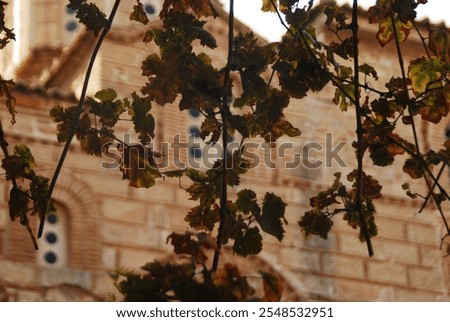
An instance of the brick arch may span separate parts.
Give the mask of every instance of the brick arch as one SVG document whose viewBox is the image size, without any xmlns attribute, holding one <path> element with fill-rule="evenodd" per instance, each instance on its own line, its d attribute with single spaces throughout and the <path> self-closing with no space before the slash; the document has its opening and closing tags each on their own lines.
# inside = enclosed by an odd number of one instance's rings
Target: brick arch
<svg viewBox="0 0 450 322">
<path fill-rule="evenodd" d="M 88 269 L 100 267 L 101 241 L 99 227 L 101 216 L 100 208 L 95 194 L 89 186 L 83 181 L 75 177 L 66 171 L 63 171 L 59 178 L 53 194 L 53 197 L 58 205 L 64 208 L 64 212 L 67 216 L 68 260 L 68 266 L 72 268 L 83 269 Z M 36 253 L 26 229 L 17 221 L 8 223 L 6 234 L 6 245 L 4 245 L 5 257 L 10 260 L 26 263 L 36 263 Z M 37 216 L 32 216 L 30 219 L 30 224 L 32 228 L 37 230 L 39 223 Z M 50 171 L 39 171 L 42 175 L 50 177 L 54 174 Z"/>
<path fill-rule="evenodd" d="M 54 191 L 53 196 L 57 204 L 64 207 L 65 212 L 68 216 L 67 220 L 68 248 L 69 255 L 68 262 L 68 266 L 79 269 L 88 269 L 97 268 L 100 264 L 100 257 L 101 241 L 99 229 L 100 217 L 100 208 L 95 194 L 89 186 L 83 181 L 67 173 L 62 172 L 59 178 Z"/>
</svg>

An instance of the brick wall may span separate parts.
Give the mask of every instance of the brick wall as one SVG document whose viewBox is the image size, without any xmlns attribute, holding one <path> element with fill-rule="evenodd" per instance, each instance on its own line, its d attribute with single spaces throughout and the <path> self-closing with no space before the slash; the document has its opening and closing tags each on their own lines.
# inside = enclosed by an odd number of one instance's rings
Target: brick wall
<svg viewBox="0 0 450 322">
<path fill-rule="evenodd" d="M 402 156 L 393 168 L 368 168 L 369 173 L 379 178 L 384 187 L 384 199 L 376 203 L 379 234 L 373 241 L 375 253 L 373 258 L 368 257 L 365 245 L 358 241 L 358 233 L 337 216 L 334 220 L 334 227 L 327 240 L 316 238 L 304 239 L 296 222 L 308 208 L 309 198 L 332 182 L 334 172 L 341 170 L 345 176 L 355 165 L 354 154 L 349 141 L 340 153 L 348 167 L 342 167 L 335 162 L 314 172 L 308 172 L 303 168 L 286 170 L 280 157 L 274 170 L 263 165 L 251 170 L 243 180 L 242 187 L 252 187 L 261 197 L 267 190 L 280 195 L 288 204 L 286 216 L 288 223 L 285 241 L 281 244 L 270 236 L 264 236 L 265 243 L 264 250 L 259 256 L 245 260 L 237 259 L 246 268 L 265 266 L 281 274 L 289 286 L 285 299 L 355 301 L 449 301 L 449 260 L 439 248 L 443 228 L 437 211 L 431 206 L 419 215 L 420 203 L 407 198 L 399 186 L 409 179 L 401 172 Z M 10 223 L 6 208 L 8 187 L 3 181 L 0 187 L 0 290 L 5 290 L 11 300 L 65 299 L 80 300 L 107 298 L 108 294 L 117 294 L 107 273 L 118 267 L 137 268 L 154 259 L 165 259 L 172 254 L 165 237 L 173 231 L 184 232 L 187 226 L 183 219 L 187 210 L 193 205 L 185 191 L 179 188 L 177 180 L 159 181 L 155 188 L 138 190 L 127 186 L 118 169 L 101 169 L 101 159 L 85 155 L 80 149 L 78 143 L 74 143 L 68 157 L 55 194 L 57 201 L 66 207 L 70 217 L 68 233 L 70 240 L 69 253 L 70 259 L 67 267 L 57 268 L 38 266 L 25 230 L 17 223 Z M 18 123 L 13 127 L 4 125 L 11 143 L 18 142 L 29 144 L 41 170 L 51 175 L 62 148 L 55 140 L 55 125 L 48 121 L 48 109 L 58 104 L 71 105 L 72 101 L 28 91 L 17 93 L 19 106 Z M 319 95 L 309 95 L 302 101 L 293 101 L 287 112 L 288 119 L 304 133 L 293 142 L 294 150 L 288 150 L 287 159 L 292 161 L 290 153 L 300 152 L 303 145 L 313 141 L 325 146 L 328 131 L 333 134 L 333 144 L 354 138 L 354 111 L 340 112 L 332 102 L 333 89 L 329 86 Z M 140 61 L 155 48 L 140 44 L 140 39 L 127 39 L 121 29 L 119 34 L 112 35 L 105 44 L 99 63 L 99 87 L 115 87 L 121 96 L 137 91 L 143 83 L 139 69 Z M 171 140 L 179 132 L 181 141 L 186 140 L 188 126 L 195 121 L 172 105 L 161 107 L 155 104 L 152 111 L 157 118 L 157 145 Z M 391 58 L 392 49 L 375 51 L 363 42 L 373 40 L 363 35 L 361 50 L 369 54 L 363 58 L 392 74 L 396 64 Z M 418 121 L 423 143 L 437 149 L 442 141 L 443 127 L 424 126 Z M 225 43 L 224 22 L 219 19 L 214 22 L 214 30 L 220 35 L 218 43 Z M 225 51 L 215 55 L 222 65 L 226 56 Z M 316 153 L 317 160 L 325 161 L 323 150 Z M 64 288 L 65 283 L 76 284 L 79 288 Z M 413 42 L 407 50 L 414 51 L 417 46 Z M 124 124 L 119 131 L 127 133 L 128 127 Z M 124 19 L 121 28 L 126 28 L 127 24 Z M 76 78 L 73 88 L 81 81 Z M 260 159 L 265 156 L 258 150 Z M 187 151 L 180 157 L 187 158 Z M 128 56 L 131 49 L 134 57 Z"/>
</svg>

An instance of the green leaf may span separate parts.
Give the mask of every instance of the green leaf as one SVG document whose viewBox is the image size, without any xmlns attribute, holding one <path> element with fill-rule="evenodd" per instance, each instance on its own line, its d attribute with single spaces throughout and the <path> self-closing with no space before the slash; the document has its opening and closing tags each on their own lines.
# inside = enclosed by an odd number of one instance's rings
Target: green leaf
<svg viewBox="0 0 450 322">
<path fill-rule="evenodd" d="M 23 144 L 19 144 L 14 146 L 13 151 L 14 155 L 15 155 L 21 158 L 22 162 L 24 162 L 26 166 L 26 172 L 30 172 L 36 165 L 34 158 L 29 147 Z"/>
<path fill-rule="evenodd" d="M 274 236 L 281 242 L 284 236 L 284 232 L 283 223 L 287 224 L 284 216 L 286 205 L 281 198 L 272 193 L 266 193 L 263 203 L 261 216 L 255 215 L 255 217 L 262 230 L 267 233 Z"/>
<path fill-rule="evenodd" d="M 97 92 L 96 91 L 95 98 L 99 99 L 102 103 L 111 102 L 112 102 L 117 98 L 117 94 L 115 90 L 113 89 L 107 88 L 109 89 L 104 89 Z"/>
<path fill-rule="evenodd" d="M 420 58 L 413 61 L 410 64 L 408 72 L 408 76 L 411 80 L 411 86 L 415 94 L 419 95 L 427 90 L 432 88 L 441 86 L 440 82 L 437 82 L 442 76 L 441 72 L 443 67 L 443 63 L 440 59 L 435 57 L 430 59 L 424 58 Z"/>
<path fill-rule="evenodd" d="M 419 112 L 423 119 L 437 124 L 441 119 L 447 115 L 449 111 L 450 100 L 448 96 L 449 90 L 449 85 L 444 85 L 444 77 L 448 72 L 448 64 L 445 64 L 439 57 L 434 57 L 432 58 L 420 58 L 412 61 L 409 67 L 408 75 L 411 80 L 411 86 L 414 92 L 418 96 L 422 96 L 421 100 L 418 100 Z"/>
<path fill-rule="evenodd" d="M 340 107 L 341 111 L 347 111 L 348 107 L 352 105 L 353 104 L 350 98 L 354 100 L 355 97 L 354 86 L 353 84 L 346 84 L 342 83 L 340 88 L 336 88 L 334 97 L 332 100 L 332 102 Z"/>
<path fill-rule="evenodd" d="M 245 257 L 249 255 L 255 255 L 260 253 L 262 249 L 262 237 L 258 227 L 251 227 L 246 230 L 242 234 L 242 232 L 236 237 L 235 242 L 233 246 L 233 251 L 237 254 Z"/>
<path fill-rule="evenodd" d="M 133 11 L 130 15 L 130 20 L 133 20 L 141 23 L 145 25 L 149 23 L 149 20 L 146 13 L 145 12 L 143 5 L 139 0 L 137 0 L 137 4 L 133 6 Z"/>
</svg>

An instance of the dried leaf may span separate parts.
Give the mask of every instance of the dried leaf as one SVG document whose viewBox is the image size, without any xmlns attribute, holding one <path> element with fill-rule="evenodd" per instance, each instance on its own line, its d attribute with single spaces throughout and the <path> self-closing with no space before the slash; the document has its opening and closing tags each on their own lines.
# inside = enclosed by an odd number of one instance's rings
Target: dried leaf
<svg viewBox="0 0 450 322">
<path fill-rule="evenodd" d="M 149 20 L 146 13 L 145 12 L 143 5 L 139 0 L 137 0 L 137 4 L 133 6 L 133 11 L 130 15 L 130 20 L 133 20 L 141 23 L 145 25 L 149 23 Z"/>
</svg>

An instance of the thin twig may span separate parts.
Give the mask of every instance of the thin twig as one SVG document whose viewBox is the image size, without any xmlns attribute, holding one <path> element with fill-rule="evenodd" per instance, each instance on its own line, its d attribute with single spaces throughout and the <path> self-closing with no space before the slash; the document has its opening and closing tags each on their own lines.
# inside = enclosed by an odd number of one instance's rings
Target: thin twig
<svg viewBox="0 0 450 322">
<path fill-rule="evenodd" d="M 421 40 L 421 41 L 426 52 L 428 58 L 431 58 L 431 56 L 427 46 L 425 42 L 425 38 L 422 35 L 416 23 L 417 22 L 413 22 L 414 27 Z"/>
<path fill-rule="evenodd" d="M 421 207 L 418 212 L 419 213 L 421 213 L 423 211 L 427 204 L 431 196 L 432 192 L 430 190 L 427 195 L 424 199 L 425 199 Z M 442 174 L 444 169 L 445 169 L 446 165 L 447 164 L 443 163 L 439 171 L 437 177 L 436 175 L 436 180 L 439 180 Z M 436 186 L 436 182 L 434 182 L 432 188 L 433 191 Z"/>
<path fill-rule="evenodd" d="M 382 91 L 374 88 L 368 85 L 367 81 L 366 83 L 357 85 L 361 88 L 363 88 L 370 91 L 371 92 L 373 92 L 385 97 L 393 95 L 392 94 L 392 93 L 388 91 Z M 333 75 L 333 77 L 340 81 L 344 83 L 352 83 L 352 81 L 350 81 L 347 79 Z"/>
<path fill-rule="evenodd" d="M 427 177 L 427 173 L 425 172 L 431 173 L 424 161 L 420 151 L 420 147 L 418 135 L 415 123 L 414 116 L 412 109 L 412 101 L 409 95 L 408 84 L 403 58 L 398 35 L 398 31 L 396 26 L 393 12 L 392 11 L 390 17 L 393 28 L 394 37 L 398 58 L 402 76 L 403 84 L 403 88 L 407 96 L 407 109 L 409 114 L 411 118 L 411 125 L 417 157 L 420 163 L 420 168 L 425 182 L 432 197 L 440 212 L 443 221 L 447 231 L 450 233 L 450 227 L 444 215 L 442 210 L 438 199 L 433 191 L 434 186 L 432 187 Z M 442 189 L 438 181 L 434 176 L 433 180 L 436 185 Z M 446 194 L 447 199 L 449 194 Z"/>
<path fill-rule="evenodd" d="M 287 31 L 288 32 L 293 36 L 294 35 L 293 33 L 290 29 L 286 24 L 282 17 L 280 12 L 279 12 L 278 8 L 275 3 L 274 0 L 270 0 L 271 3 L 275 10 L 278 17 L 280 21 L 280 22 Z"/>
<path fill-rule="evenodd" d="M 427 166 L 424 170 L 425 170 L 429 176 L 429 177 L 433 182 L 433 183 L 448 200 L 450 201 L 450 196 L 448 193 L 442 186 L 438 180 Z M 388 139 L 391 143 L 396 145 L 401 148 L 405 151 L 412 157 L 418 158 L 418 155 L 413 151 L 396 140 L 391 137 L 388 137 Z"/>
<path fill-rule="evenodd" d="M 363 168 L 364 146 L 363 137 L 364 131 L 362 123 L 362 118 L 360 102 L 359 69 L 358 34 L 358 1 L 354 0 L 353 4 L 352 19 L 353 50 L 354 60 L 354 93 L 355 101 L 356 123 L 357 147 L 356 151 L 357 161 L 356 193 L 356 198 L 354 207 L 354 211 L 358 212 L 359 216 L 361 232 L 365 240 L 369 256 L 373 256 L 374 254 L 370 236 L 365 218 L 363 199 L 363 174 L 364 176 Z"/>
<path fill-rule="evenodd" d="M 228 116 L 230 112 L 229 108 L 231 103 L 231 86 L 229 86 L 230 74 L 233 62 L 234 23 L 234 0 L 231 0 L 229 8 L 229 16 L 228 53 L 227 65 L 225 67 L 224 83 L 225 93 L 223 99 L 221 112 L 222 120 L 222 141 L 223 157 L 221 178 L 220 209 L 220 220 L 217 237 L 217 247 L 214 253 L 212 268 L 213 273 L 217 271 L 220 257 L 226 218 L 228 213 L 228 207 L 227 203 L 228 199 L 227 193 L 228 185 L 227 179 L 228 159 L 228 153 L 227 149 L 228 143 L 227 139 L 228 131 Z"/>
<path fill-rule="evenodd" d="M 70 131 L 53 176 L 49 188 L 47 198 L 47 208 L 46 213 L 41 219 L 37 238 L 42 236 L 45 220 L 50 208 L 52 194 L 59 176 L 61 170 L 68 152 L 73 138 L 78 128 L 79 120 L 83 107 L 89 83 L 90 77 L 97 55 L 106 36 L 109 31 L 121 0 L 116 0 L 113 7 L 110 15 L 108 19 L 108 24 L 104 27 L 91 56 L 85 77 L 82 90 Z"/>
</svg>

